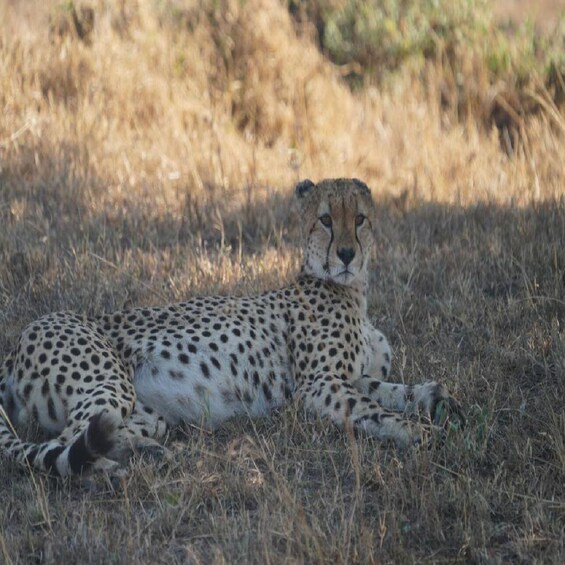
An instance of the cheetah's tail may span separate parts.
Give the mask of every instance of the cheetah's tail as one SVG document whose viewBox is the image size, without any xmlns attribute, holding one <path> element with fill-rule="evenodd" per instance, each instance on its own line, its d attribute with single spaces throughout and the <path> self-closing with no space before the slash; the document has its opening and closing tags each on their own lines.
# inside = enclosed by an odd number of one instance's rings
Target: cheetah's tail
<svg viewBox="0 0 565 565">
<path fill-rule="evenodd" d="M 115 415 L 105 411 L 95 415 L 90 420 L 88 426 L 67 445 L 62 444 L 57 438 L 43 443 L 24 442 L 17 436 L 8 416 L 8 384 L 9 362 L 4 362 L 0 367 L 0 450 L 19 463 L 31 466 L 56 476 L 66 476 L 85 472 L 112 449 L 114 433 L 120 422 Z"/>
<path fill-rule="evenodd" d="M 34 443 L 21 441 L 15 433 L 2 406 L 0 404 L 0 448 L 10 457 L 19 463 L 33 467 L 53 475 L 62 477 L 80 474 L 88 470 L 111 450 L 114 444 L 113 438 L 118 422 L 114 415 L 106 411 L 97 414 L 92 417 L 87 427 L 67 445 L 62 444 L 57 438 L 43 443 Z"/>
</svg>

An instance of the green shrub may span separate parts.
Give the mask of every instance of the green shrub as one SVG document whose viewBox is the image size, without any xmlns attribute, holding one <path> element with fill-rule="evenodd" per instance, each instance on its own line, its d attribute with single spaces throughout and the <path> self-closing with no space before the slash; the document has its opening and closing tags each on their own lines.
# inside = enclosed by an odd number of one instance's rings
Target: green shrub
<svg viewBox="0 0 565 565">
<path fill-rule="evenodd" d="M 533 71 L 539 62 L 543 63 L 555 52 L 563 52 L 565 37 L 563 20 L 551 37 L 542 37 L 529 22 L 519 28 L 497 24 L 491 14 L 491 3 L 487 0 L 452 0 L 448 2 L 436 0 L 316 0 L 308 2 L 288 1 L 289 9 L 297 21 L 314 23 L 320 46 L 330 59 L 339 65 L 350 65 L 356 74 L 380 81 L 384 77 L 403 68 L 408 62 L 413 63 L 447 56 L 450 63 L 462 67 L 460 59 L 472 55 L 480 57 L 494 78 L 506 77 L 509 73 L 518 71 L 519 75 Z"/>
<path fill-rule="evenodd" d="M 565 66 L 565 15 L 561 17 L 553 32 L 542 34 L 529 21 L 522 25 L 503 25 L 492 16 L 492 3 L 486 0 L 320 0 L 306 2 L 288 0 L 289 9 L 299 27 L 314 28 L 320 47 L 327 56 L 342 69 L 342 73 L 352 87 L 359 88 L 369 83 L 384 86 L 398 77 L 405 77 L 407 73 L 440 93 L 442 107 L 461 120 L 471 115 L 490 126 L 509 128 L 505 138 L 514 140 L 520 128 L 520 118 L 540 109 L 538 98 L 541 91 L 559 106 L 564 102 Z"/>
</svg>

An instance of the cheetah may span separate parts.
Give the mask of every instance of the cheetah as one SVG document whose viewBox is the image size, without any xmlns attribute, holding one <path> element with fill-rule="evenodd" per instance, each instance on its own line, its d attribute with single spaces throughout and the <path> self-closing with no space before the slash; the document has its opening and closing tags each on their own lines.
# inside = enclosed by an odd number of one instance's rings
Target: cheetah
<svg viewBox="0 0 565 565">
<path fill-rule="evenodd" d="M 213 429 L 234 415 L 263 416 L 293 398 L 300 399 L 307 410 L 347 428 L 362 431 L 381 440 L 393 440 L 401 449 L 420 442 L 427 426 L 438 422 L 438 403 L 448 407 L 449 414 L 464 418 L 459 404 L 441 384 L 432 381 L 417 385 L 386 383 L 391 367 L 391 350 L 385 336 L 373 327 L 367 315 L 368 274 L 373 245 L 376 207 L 367 185 L 356 179 L 327 179 L 316 184 L 308 179 L 297 184 L 295 191 L 304 235 L 303 265 L 295 281 L 283 288 L 254 296 L 232 297 L 196 297 L 185 302 L 160 307 L 138 308 L 91 317 L 69 312 L 49 314 L 26 326 L 13 352 L 5 358 L 0 371 L 0 444 L 2 451 L 16 461 L 57 476 L 75 475 L 94 470 L 115 469 L 125 452 L 159 447 L 169 427 L 188 422 Z M 14 430 L 33 419 L 53 438 L 40 443 L 22 441 Z"/>
</svg>

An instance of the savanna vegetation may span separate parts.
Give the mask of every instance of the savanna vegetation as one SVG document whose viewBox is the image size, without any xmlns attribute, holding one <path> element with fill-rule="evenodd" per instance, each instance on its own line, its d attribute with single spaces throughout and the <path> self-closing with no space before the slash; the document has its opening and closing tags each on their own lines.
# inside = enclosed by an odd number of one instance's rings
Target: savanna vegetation
<svg viewBox="0 0 565 565">
<path fill-rule="evenodd" d="M 120 485 L 99 477 L 60 483 L 0 459 L 0 561 L 8 563 L 95 562 L 284 562 L 301 563 L 382 562 L 561 563 L 565 561 L 565 21 L 559 1 L 530 2 L 535 19 L 519 18 L 511 0 L 400 1 L 353 0 L 279 1 L 273 0 L 29 1 L 2 0 L 0 6 L 0 355 L 7 353 L 26 323 L 51 310 L 72 309 L 92 314 L 145 304 L 161 304 L 200 294 L 256 292 L 287 283 L 300 265 L 299 230 L 291 201 L 297 179 L 355 175 L 368 183 L 378 204 L 377 251 L 369 300 L 370 316 L 390 339 L 395 353 L 393 375 L 402 382 L 441 379 L 465 406 L 469 422 L 464 431 L 452 430 L 444 447 L 402 454 L 369 438 L 350 435 L 291 406 L 262 421 L 235 420 L 213 434 L 193 427 L 174 431 L 167 442 L 175 456 L 165 461 L 134 460 Z"/>
</svg>

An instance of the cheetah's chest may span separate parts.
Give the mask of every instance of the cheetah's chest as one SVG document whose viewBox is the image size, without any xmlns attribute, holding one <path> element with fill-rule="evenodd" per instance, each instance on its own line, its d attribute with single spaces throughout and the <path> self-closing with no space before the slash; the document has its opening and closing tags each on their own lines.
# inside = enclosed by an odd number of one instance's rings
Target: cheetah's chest
<svg viewBox="0 0 565 565">
<path fill-rule="evenodd" d="M 360 316 L 344 314 L 338 310 L 320 318 L 296 322 L 292 324 L 289 332 L 291 336 L 290 343 L 291 354 L 295 376 L 299 379 L 304 376 L 311 376 L 321 373 L 334 373 L 343 376 L 348 379 L 355 379 L 366 369 L 371 352 L 368 346 L 368 334 L 369 322 Z"/>
</svg>

